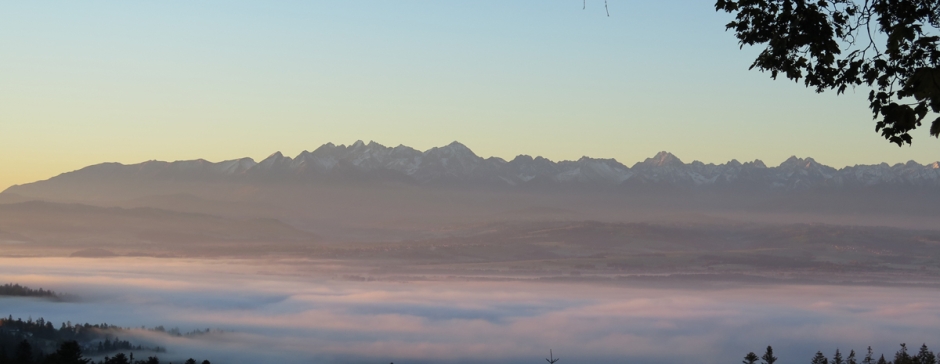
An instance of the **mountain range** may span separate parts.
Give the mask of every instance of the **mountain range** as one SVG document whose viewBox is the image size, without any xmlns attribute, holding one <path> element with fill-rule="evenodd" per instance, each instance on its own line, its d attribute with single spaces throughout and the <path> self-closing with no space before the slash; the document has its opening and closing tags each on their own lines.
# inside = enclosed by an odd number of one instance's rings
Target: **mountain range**
<svg viewBox="0 0 940 364">
<path fill-rule="evenodd" d="M 395 182 L 420 185 L 499 186 L 519 188 L 550 186 L 581 186 L 585 187 L 650 185 L 665 186 L 683 189 L 702 189 L 726 187 L 775 191 L 802 190 L 825 187 L 913 187 L 940 188 L 940 162 L 924 165 L 912 161 L 902 164 L 857 165 L 838 169 L 821 164 L 810 158 L 791 157 L 777 166 L 768 166 L 759 160 L 743 163 L 733 160 L 723 164 L 707 164 L 697 161 L 685 163 L 672 154 L 665 151 L 629 167 L 613 159 L 581 158 L 575 161 L 552 161 L 546 158 L 520 155 L 509 161 L 496 157 L 482 158 L 459 142 L 422 151 L 407 146 L 387 147 L 377 143 L 358 141 L 348 146 L 328 143 L 311 152 L 305 151 L 292 158 L 276 152 L 258 163 L 249 157 L 213 163 L 202 159 L 172 162 L 150 161 L 132 165 L 105 163 L 62 174 L 46 181 L 9 188 L 6 193 L 27 193 L 31 186 L 51 181 L 61 182 L 104 178 L 113 179 L 259 183 L 274 182 Z"/>
<path fill-rule="evenodd" d="M 518 219 L 528 220 L 669 221 L 715 221 L 729 218 L 733 221 L 823 223 L 935 229 L 940 217 L 940 163 L 924 165 L 913 162 L 901 164 L 858 165 L 837 169 L 808 158 L 792 157 L 774 167 L 757 160 L 743 163 L 733 160 L 723 164 L 687 163 L 665 151 L 629 167 L 615 160 L 584 157 L 571 162 L 521 155 L 509 160 L 481 157 L 459 142 L 422 151 L 405 146 L 387 147 L 374 142 L 358 141 L 350 145 L 326 144 L 291 158 L 277 152 L 260 161 L 244 158 L 213 163 L 202 159 L 172 162 L 150 161 L 137 164 L 101 163 L 32 183 L 14 186 L 0 193 L 0 204 L 38 201 L 131 209 L 144 208 L 217 216 L 229 219 L 273 219 L 325 236 L 361 239 L 411 238 L 442 227 Z"/>
</svg>

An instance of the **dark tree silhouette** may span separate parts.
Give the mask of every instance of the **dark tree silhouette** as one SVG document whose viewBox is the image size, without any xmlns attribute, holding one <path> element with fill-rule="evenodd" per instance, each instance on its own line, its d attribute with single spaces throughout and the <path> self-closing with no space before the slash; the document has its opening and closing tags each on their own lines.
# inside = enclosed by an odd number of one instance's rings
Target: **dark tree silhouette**
<svg viewBox="0 0 940 364">
<path fill-rule="evenodd" d="M 760 359 L 754 352 L 748 352 L 750 353 L 746 354 L 742 361 L 742 364 L 753 364 L 757 363 Z"/>
<path fill-rule="evenodd" d="M 61 344 L 58 350 L 50 356 L 46 358 L 46 363 L 51 364 L 88 364 L 91 360 L 83 357 L 82 351 L 80 345 L 75 341 L 68 341 Z"/>
<path fill-rule="evenodd" d="M 846 360 L 846 364 L 857 364 L 856 355 L 855 351 L 853 350 L 851 350 L 849 355 Z"/>
<path fill-rule="evenodd" d="M 888 363 L 885 359 L 883 354 L 882 354 L 877 362 L 877 364 L 888 364 Z"/>
<path fill-rule="evenodd" d="M 937 359 L 934 353 L 929 350 L 925 343 L 920 348 L 919 352 L 915 358 L 916 364 L 937 364 Z"/>
<path fill-rule="evenodd" d="M 866 355 L 862 362 L 864 364 L 872 364 L 874 363 L 873 356 L 873 351 L 871 347 L 872 346 L 868 346 Z"/>
<path fill-rule="evenodd" d="M 837 348 L 833 357 L 833 360 L 830 362 L 833 364 L 845 364 L 845 362 L 839 349 Z"/>
<path fill-rule="evenodd" d="M 547 358 L 546 360 L 549 364 L 553 364 L 559 361 L 561 359 L 559 358 L 554 358 L 551 349 L 550 350 L 550 358 Z"/>
<path fill-rule="evenodd" d="M 812 358 L 811 364 L 828 364 L 828 360 L 822 352 L 818 351 L 817 351 L 816 355 Z"/>
<path fill-rule="evenodd" d="M 769 72 L 775 80 L 780 73 L 795 81 L 800 81 L 819 92 L 834 90 L 840 95 L 849 87 L 864 86 L 873 88 L 869 94 L 869 107 L 877 121 L 875 130 L 890 142 L 900 145 L 913 143 L 910 132 L 922 125 L 928 113 L 940 113 L 940 37 L 936 36 L 940 27 L 940 2 L 933 0 L 828 0 L 818 1 L 796 0 L 716 0 L 716 10 L 734 14 L 736 19 L 726 25 L 726 29 L 733 30 L 741 46 L 762 45 L 766 46 L 750 67 Z M 929 134 L 940 138 L 940 116 L 931 123 Z"/>
<path fill-rule="evenodd" d="M 43 288 L 34 289 L 16 284 L 6 283 L 8 284 L 0 285 L 0 296 L 14 296 L 37 297 L 57 297 L 56 293 L 52 291 L 41 289 Z"/>
<path fill-rule="evenodd" d="M 900 343 L 901 348 L 896 352 L 893 364 L 912 364 L 912 360 L 911 356 L 907 353 L 906 343 Z"/>
<path fill-rule="evenodd" d="M 131 364 L 131 362 L 127 356 L 123 353 L 119 353 L 117 354 L 111 358 L 105 357 L 104 364 Z"/>
<path fill-rule="evenodd" d="M 17 345 L 14 357 L 13 364 L 31 364 L 33 361 L 33 351 L 32 346 L 27 340 L 23 340 Z"/>
<path fill-rule="evenodd" d="M 777 360 L 778 358 L 774 356 L 772 347 L 768 345 L 765 352 L 761 358 L 763 363 L 766 364 L 774 364 Z"/>
</svg>

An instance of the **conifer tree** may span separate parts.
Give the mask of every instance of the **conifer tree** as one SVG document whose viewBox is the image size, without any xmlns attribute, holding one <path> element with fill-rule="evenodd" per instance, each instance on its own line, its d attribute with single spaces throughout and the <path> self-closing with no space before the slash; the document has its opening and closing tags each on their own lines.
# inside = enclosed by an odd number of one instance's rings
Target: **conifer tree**
<svg viewBox="0 0 940 364">
<path fill-rule="evenodd" d="M 106 358 L 105 363 L 106 364 L 131 364 L 127 356 L 123 353 L 118 353 L 112 358 Z"/>
<path fill-rule="evenodd" d="M 58 350 L 47 358 L 47 362 L 55 364 L 88 364 L 91 360 L 83 357 L 80 345 L 75 341 L 68 341 L 61 344 Z"/>
<path fill-rule="evenodd" d="M 937 364 L 937 359 L 933 352 L 929 350 L 925 343 L 923 344 L 920 349 L 916 357 L 914 358 L 917 364 Z"/>
<path fill-rule="evenodd" d="M 837 348 L 834 355 L 832 362 L 832 364 L 845 364 L 845 363 L 841 354 L 840 350 Z"/>
<path fill-rule="evenodd" d="M 893 364 L 912 364 L 911 356 L 907 353 L 906 343 L 901 343 L 901 348 L 896 354 L 894 359 Z"/>
<path fill-rule="evenodd" d="M 742 364 L 755 364 L 761 359 L 753 352 L 749 352 L 749 353 L 745 355 L 744 359 L 742 360 Z"/>
<path fill-rule="evenodd" d="M 829 364 L 828 360 L 825 356 L 821 351 L 817 351 L 816 355 L 812 358 L 811 364 Z"/>
<path fill-rule="evenodd" d="M 857 364 L 856 355 L 854 349 L 852 350 L 851 350 L 849 355 L 846 360 L 846 364 Z"/>
<path fill-rule="evenodd" d="M 765 354 L 762 356 L 763 364 L 774 364 L 777 360 L 778 358 L 773 355 L 773 350 L 771 346 L 768 346 L 766 349 Z"/>
<path fill-rule="evenodd" d="M 883 354 L 882 354 L 877 362 L 877 364 L 888 364 L 888 363 L 885 359 Z"/>
<path fill-rule="evenodd" d="M 873 351 L 871 347 L 869 346 L 868 346 L 866 355 L 862 362 L 864 364 L 870 364 L 874 363 L 873 355 Z"/>
</svg>

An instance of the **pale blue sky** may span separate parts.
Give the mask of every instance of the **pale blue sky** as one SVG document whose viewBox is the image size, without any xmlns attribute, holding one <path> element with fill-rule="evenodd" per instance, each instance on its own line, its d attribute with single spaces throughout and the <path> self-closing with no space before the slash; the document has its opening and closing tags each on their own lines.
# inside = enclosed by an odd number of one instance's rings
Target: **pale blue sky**
<svg viewBox="0 0 940 364">
<path fill-rule="evenodd" d="M 778 164 L 790 155 L 809 156 L 834 166 L 915 160 L 923 164 L 940 159 L 940 142 L 919 129 L 912 148 L 889 145 L 875 133 L 864 90 L 838 97 L 831 93 L 820 95 L 791 82 L 770 80 L 768 75 L 746 70 L 758 49 L 739 50 L 734 36 L 723 29 L 730 16 L 714 12 L 712 1 L 610 1 L 611 17 L 605 17 L 603 0 L 589 0 L 585 11 L 578 0 L 550 1 L 322 1 L 0 2 L 0 188 L 45 178 L 94 163 L 206 158 L 214 161 L 247 156 L 260 159 L 277 150 L 291 156 L 327 142 L 347 144 L 360 139 L 424 149 L 460 140 L 482 156 L 542 155 L 552 159 L 614 158 L 629 165 L 665 149 L 685 160 L 721 163 L 733 158 Z"/>
</svg>

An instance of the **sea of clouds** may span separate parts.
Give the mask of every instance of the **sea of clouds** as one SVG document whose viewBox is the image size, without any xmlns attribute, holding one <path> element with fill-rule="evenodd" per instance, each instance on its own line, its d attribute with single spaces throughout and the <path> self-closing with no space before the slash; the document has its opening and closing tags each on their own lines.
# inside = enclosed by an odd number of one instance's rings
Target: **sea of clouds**
<svg viewBox="0 0 940 364">
<path fill-rule="evenodd" d="M 210 328 L 223 331 L 194 337 L 177 337 L 136 329 L 120 339 L 168 347 L 164 359 L 207 358 L 215 364 L 279 362 L 290 363 L 443 363 L 539 363 L 551 350 L 566 363 L 736 363 L 749 351 L 761 353 L 767 345 L 773 345 L 781 364 L 807 362 L 818 349 L 829 355 L 837 348 L 862 354 L 869 345 L 879 354 L 892 355 L 903 341 L 914 349 L 924 342 L 940 350 L 940 288 L 787 285 L 751 286 L 728 285 L 721 288 L 650 288 L 580 283 L 423 281 L 419 282 L 368 281 L 361 282 L 341 280 L 330 274 L 331 262 L 161 259 L 149 258 L 0 258 L 0 282 L 13 282 L 77 295 L 79 299 L 63 302 L 22 298 L 0 298 L 0 315 L 65 322 L 107 323 L 127 327 L 179 327 L 181 331 Z"/>
</svg>

